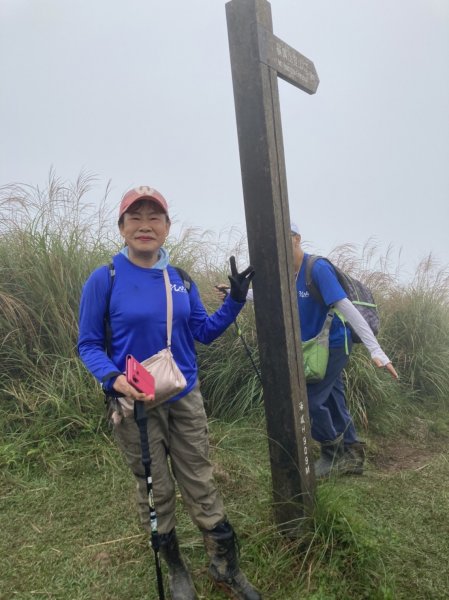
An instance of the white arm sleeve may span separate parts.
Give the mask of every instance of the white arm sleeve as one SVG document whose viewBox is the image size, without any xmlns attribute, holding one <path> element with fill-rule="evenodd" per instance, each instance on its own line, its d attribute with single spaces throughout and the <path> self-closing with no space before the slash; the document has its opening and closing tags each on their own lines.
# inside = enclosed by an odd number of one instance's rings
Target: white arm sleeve
<svg viewBox="0 0 449 600">
<path fill-rule="evenodd" d="M 383 366 L 391 362 L 387 356 L 382 350 L 377 340 L 367 322 L 348 298 L 345 298 L 335 303 L 335 308 L 342 314 L 346 321 L 350 323 L 354 330 L 358 335 L 370 353 L 372 359 L 376 358 L 380 360 Z"/>
<path fill-rule="evenodd" d="M 253 297 L 253 292 L 252 287 L 251 289 L 249 289 L 245 300 L 253 302 L 254 298 Z"/>
</svg>

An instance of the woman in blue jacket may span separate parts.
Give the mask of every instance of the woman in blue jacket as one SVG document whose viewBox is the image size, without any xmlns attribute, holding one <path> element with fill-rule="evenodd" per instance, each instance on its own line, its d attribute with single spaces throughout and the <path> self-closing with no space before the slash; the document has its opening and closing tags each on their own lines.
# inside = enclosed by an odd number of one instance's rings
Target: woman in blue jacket
<svg viewBox="0 0 449 600">
<path fill-rule="evenodd" d="M 102 266 L 93 272 L 85 284 L 81 297 L 78 348 L 81 359 L 111 397 L 110 410 L 115 439 L 136 479 L 139 513 L 143 526 L 150 532 L 148 499 L 138 427 L 133 417 L 133 401 L 146 401 L 147 428 L 150 445 L 154 500 L 157 516 L 161 554 L 168 564 L 171 598 L 189 600 L 197 597 L 191 578 L 180 555 L 175 529 L 175 478 L 192 520 L 202 531 L 210 563 L 209 571 L 213 577 L 227 592 L 248 600 L 258 600 L 260 596 L 238 567 L 234 530 L 227 519 L 221 498 L 215 485 L 208 455 L 208 427 L 199 385 L 194 341 L 208 344 L 220 335 L 234 320 L 244 305 L 249 285 L 254 273 L 251 267 L 238 274 L 234 261 L 231 257 L 230 296 L 216 312 L 209 316 L 203 305 L 196 285 L 192 281 L 189 290 L 177 269 L 170 265 L 167 251 L 163 248 L 170 226 L 167 202 L 156 189 L 142 186 L 125 193 L 119 208 L 119 229 L 125 243 L 124 249 L 113 258 L 114 280 L 112 287 L 109 266 Z M 164 270 L 168 273 L 173 301 L 173 324 L 171 348 L 175 360 L 188 383 L 183 391 L 159 406 L 151 407 L 151 398 L 138 391 L 128 383 L 124 374 L 126 354 L 132 354 L 140 363 L 167 346 L 167 310 Z M 108 315 L 111 333 L 107 353 L 105 349 L 105 315 Z"/>
</svg>

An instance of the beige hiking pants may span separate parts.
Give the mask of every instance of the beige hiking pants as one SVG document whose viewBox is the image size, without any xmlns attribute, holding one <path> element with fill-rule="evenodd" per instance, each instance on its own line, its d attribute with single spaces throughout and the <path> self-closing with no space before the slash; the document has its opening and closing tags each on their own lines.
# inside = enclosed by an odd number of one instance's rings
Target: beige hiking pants
<svg viewBox="0 0 449 600">
<path fill-rule="evenodd" d="M 225 518 L 223 503 L 214 483 L 212 466 L 208 457 L 209 451 L 208 426 L 202 396 L 197 385 L 191 392 L 176 402 L 163 404 L 156 408 L 147 410 L 148 422 L 147 427 L 151 458 L 151 473 L 153 481 L 153 493 L 159 533 L 168 533 L 175 525 L 175 478 L 184 502 L 192 520 L 201 529 L 211 529 Z M 136 478 L 138 510 L 142 526 L 150 532 L 148 498 L 144 468 L 142 464 L 139 430 L 132 415 L 113 426 L 114 438 Z"/>
</svg>

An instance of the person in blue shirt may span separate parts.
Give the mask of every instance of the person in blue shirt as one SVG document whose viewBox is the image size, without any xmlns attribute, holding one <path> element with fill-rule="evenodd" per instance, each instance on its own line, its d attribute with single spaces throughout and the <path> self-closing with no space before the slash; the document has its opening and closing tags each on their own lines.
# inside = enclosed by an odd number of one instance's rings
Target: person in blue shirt
<svg viewBox="0 0 449 600">
<path fill-rule="evenodd" d="M 188 290 L 182 275 L 169 262 L 169 256 L 163 245 L 169 233 L 170 225 L 167 202 L 158 191 L 146 185 L 127 191 L 120 204 L 118 226 L 125 243 L 124 249 L 113 257 L 114 281 L 112 286 L 109 266 L 99 267 L 90 275 L 83 288 L 80 306 L 78 352 L 86 367 L 102 385 L 110 399 L 109 410 L 115 439 L 136 479 L 139 514 L 143 527 L 150 532 L 148 497 L 138 428 L 133 415 L 134 400 L 145 401 L 151 460 L 151 471 L 161 553 L 168 565 L 170 592 L 173 599 L 193 600 L 197 597 L 191 577 L 180 554 L 175 527 L 175 479 L 191 519 L 202 532 L 206 549 L 210 559 L 209 571 L 215 581 L 229 593 L 246 600 L 257 600 L 262 598 L 238 567 L 235 533 L 227 518 L 221 497 L 216 487 L 208 454 L 208 427 L 198 380 L 198 371 L 194 341 L 208 344 L 218 337 L 234 320 L 244 305 L 249 285 L 254 273 L 251 266 L 239 274 L 235 266 L 235 259 L 231 256 L 230 296 L 214 314 L 208 315 L 202 303 L 196 284 L 192 281 Z M 172 355 L 188 383 L 182 392 L 160 405 L 151 407 L 153 396 L 147 396 L 133 387 L 124 376 L 126 355 L 131 354 L 141 362 L 167 347 L 167 306 L 164 269 L 169 277 L 173 302 Z M 111 333 L 106 353 L 105 317 L 108 313 Z"/>
<path fill-rule="evenodd" d="M 297 224 L 291 223 L 291 231 L 301 333 L 301 338 L 303 342 L 315 337 L 321 330 L 330 308 L 336 309 L 342 316 L 343 320 L 335 314 L 332 320 L 329 337 L 329 359 L 324 379 L 318 382 L 307 384 L 307 391 L 312 437 L 320 443 L 321 455 L 315 466 L 315 473 L 318 478 L 327 477 L 332 472 L 362 474 L 365 456 L 364 443 L 359 440 L 346 401 L 342 372 L 348 362 L 352 344 L 351 333 L 347 323 L 353 328 L 369 351 L 374 364 L 378 367 L 384 367 L 396 380 L 398 376 L 390 360 L 382 350 L 369 325 L 347 297 L 345 292 L 338 280 L 334 269 L 327 261 L 318 259 L 313 265 L 311 277 L 321 295 L 322 301 L 317 300 L 310 292 L 306 284 L 306 268 L 309 255 L 301 248 L 301 237 Z"/>
<path fill-rule="evenodd" d="M 309 255 L 301 248 L 301 236 L 298 226 L 291 222 L 291 231 L 295 279 L 302 343 L 319 335 L 331 307 L 337 310 L 345 320 L 335 314 L 331 323 L 329 338 L 329 359 L 324 379 L 315 383 L 307 383 L 307 391 L 312 438 L 320 443 L 320 457 L 315 464 L 315 473 L 317 478 L 327 477 L 331 472 L 342 474 L 362 474 L 365 460 L 365 444 L 358 439 L 353 420 L 347 407 L 342 372 L 348 362 L 352 344 L 351 332 L 346 323 L 350 324 L 367 348 L 375 365 L 384 368 L 397 380 L 398 376 L 390 360 L 382 350 L 369 325 L 347 297 L 337 278 L 335 271 L 328 261 L 319 259 L 313 264 L 311 277 L 323 300 L 319 302 L 306 286 L 306 268 Z M 222 284 L 215 287 L 221 291 L 220 298 L 225 298 L 228 287 Z M 253 300 L 252 290 L 248 290 L 247 299 Z"/>
</svg>

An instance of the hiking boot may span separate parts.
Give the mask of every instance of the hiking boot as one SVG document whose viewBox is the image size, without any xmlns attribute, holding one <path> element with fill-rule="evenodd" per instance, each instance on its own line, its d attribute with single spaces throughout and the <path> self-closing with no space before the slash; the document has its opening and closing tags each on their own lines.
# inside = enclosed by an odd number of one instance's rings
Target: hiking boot
<svg viewBox="0 0 449 600">
<path fill-rule="evenodd" d="M 363 474 L 365 458 L 366 456 L 366 444 L 363 442 L 357 441 L 350 444 L 344 443 L 344 454 L 342 463 L 343 472 L 346 474 L 354 474 L 359 475 Z"/>
<path fill-rule="evenodd" d="M 320 443 L 320 458 L 316 461 L 314 466 L 315 472 L 315 477 L 318 479 L 322 479 L 328 477 L 332 474 L 337 474 L 342 472 L 341 469 L 343 467 L 344 455 L 344 449 L 342 435 L 332 441 Z"/>
<path fill-rule="evenodd" d="M 169 587 L 172 600 L 197 600 L 197 595 L 190 575 L 181 556 L 175 529 L 173 529 L 167 534 L 160 534 L 160 554 L 167 564 L 168 570 Z"/>
<path fill-rule="evenodd" d="M 217 585 L 231 598 L 238 600 L 261 600 L 262 598 L 260 594 L 249 582 L 239 567 L 238 560 L 238 547 L 235 533 L 231 525 L 226 520 L 218 525 L 212 530 L 203 530 L 203 534 L 206 551 L 210 559 L 209 573 Z"/>
</svg>

